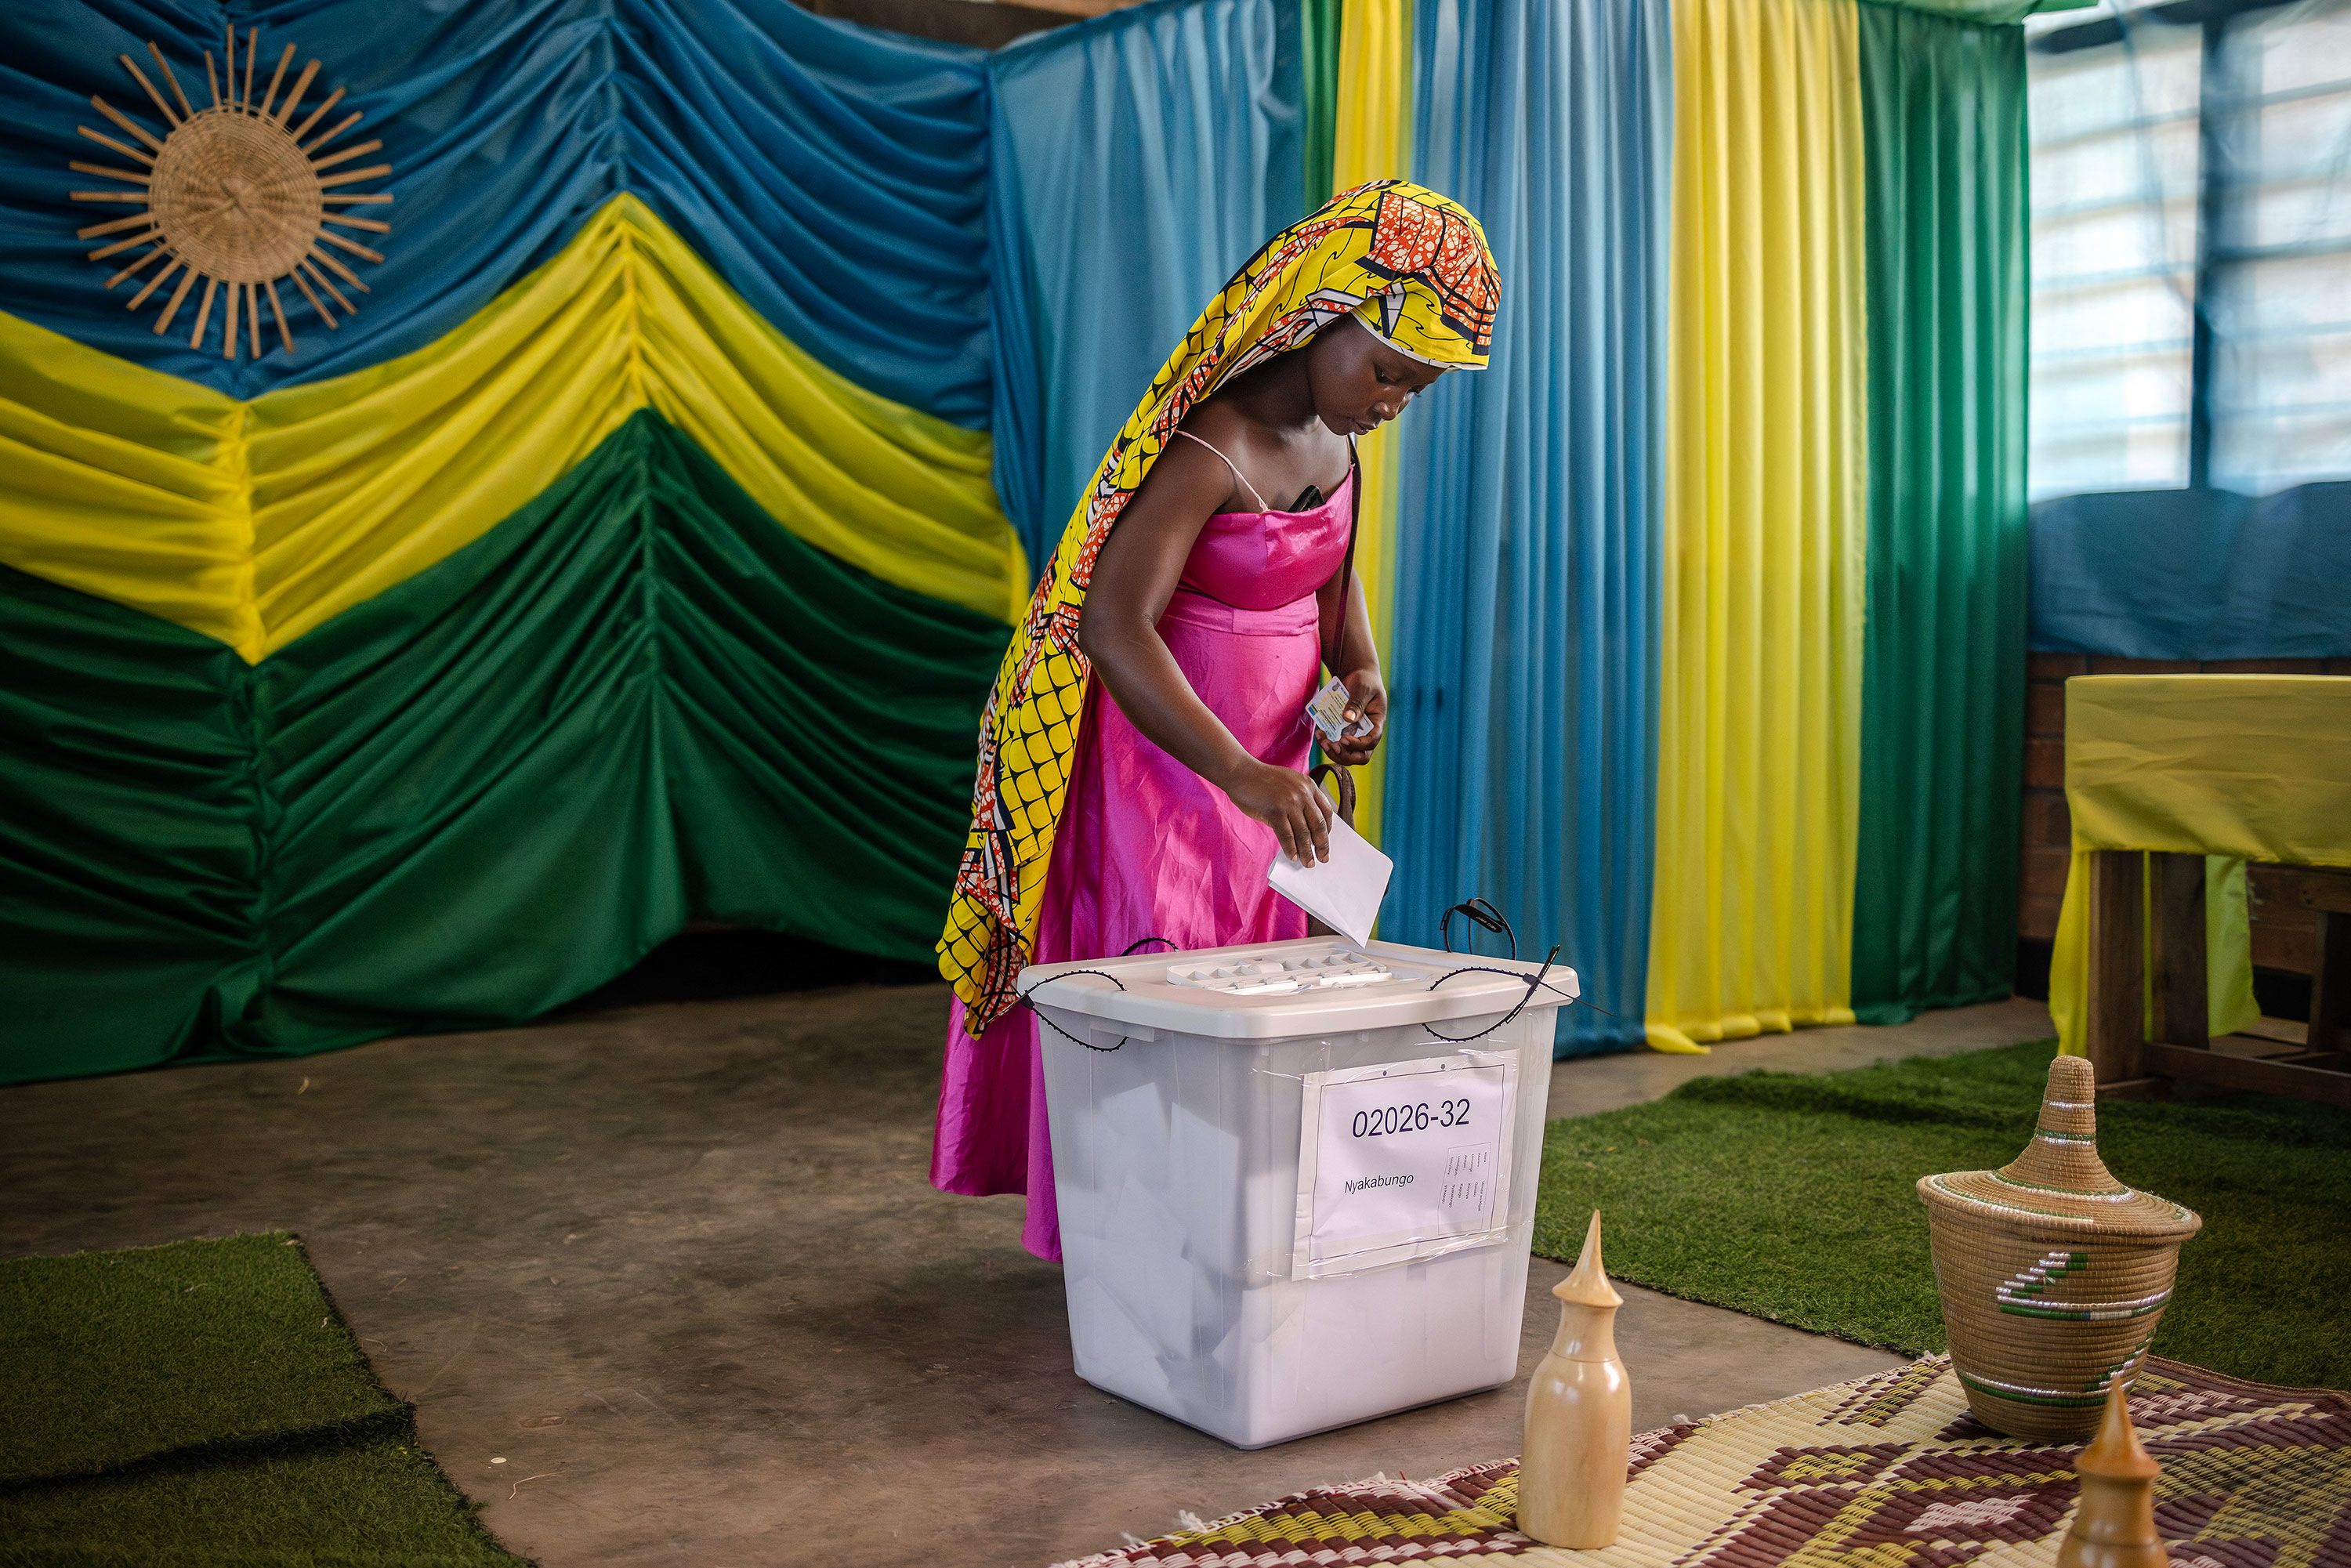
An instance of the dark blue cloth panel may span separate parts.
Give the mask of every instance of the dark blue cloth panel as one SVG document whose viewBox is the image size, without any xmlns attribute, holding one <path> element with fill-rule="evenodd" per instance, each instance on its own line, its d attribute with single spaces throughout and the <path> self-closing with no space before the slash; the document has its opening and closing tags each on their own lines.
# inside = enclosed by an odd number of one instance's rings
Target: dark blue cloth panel
<svg viewBox="0 0 2351 1568">
<path fill-rule="evenodd" d="M 121 162 L 74 132 L 78 122 L 114 133 L 87 104 L 93 91 L 161 131 L 153 109 L 114 57 L 128 52 L 153 78 L 146 40 L 160 40 L 193 101 L 206 102 L 202 50 L 220 56 L 223 8 L 195 0 L 11 0 L 0 24 L 0 267 L 13 286 L 6 308 L 87 344 L 241 396 L 362 368 L 433 342 L 558 248 L 616 191 L 632 190 L 683 234 L 745 299 L 794 342 L 869 390 L 972 427 L 986 425 L 989 398 L 984 250 L 985 53 L 820 19 L 781 0 L 483 0 L 463 5 L 385 4 L 383 0 L 238 0 L 225 15 L 262 33 L 257 91 L 287 42 L 323 63 L 306 106 L 340 84 L 367 118 L 336 145 L 380 136 L 394 170 L 387 262 L 358 268 L 371 288 L 357 315 L 329 335 L 287 288 L 298 353 L 231 361 L 172 338 L 153 335 L 154 307 L 131 316 L 73 228 L 130 210 L 70 203 L 68 192 L 104 183 L 68 171 L 68 160 Z"/>
<path fill-rule="evenodd" d="M 1161 0 L 1019 41 L 993 56 L 989 213 L 996 368 L 995 464 L 998 497 L 1035 561 L 1044 561 L 1108 445 L 1207 302 L 1270 235 L 1304 214 L 1302 80 L 1298 0 Z"/>
<path fill-rule="evenodd" d="M 1487 895 L 1513 921 L 1523 955 L 1557 944 L 1598 1007 L 1564 1009 L 1557 1047 L 1562 1055 L 1635 1047 L 1643 1040 L 1653 858 L 1667 249 L 1666 214 L 1672 96 L 1667 0 L 1420 0 L 1416 41 L 1422 112 L 1415 174 L 1479 215 L 1497 256 L 1503 298 L 1489 370 L 1449 373 L 1405 417 L 1386 837 L 1398 867 L 1382 927 L 1395 940 L 1434 945 L 1442 910 L 1472 894 Z"/>
<path fill-rule="evenodd" d="M 2044 502 L 2032 508 L 2030 643 L 2034 650 L 2165 661 L 2351 658 L 2351 481 L 2304 485 L 2257 498 L 2223 491 L 2159 490 L 2071 496 Z"/>
</svg>

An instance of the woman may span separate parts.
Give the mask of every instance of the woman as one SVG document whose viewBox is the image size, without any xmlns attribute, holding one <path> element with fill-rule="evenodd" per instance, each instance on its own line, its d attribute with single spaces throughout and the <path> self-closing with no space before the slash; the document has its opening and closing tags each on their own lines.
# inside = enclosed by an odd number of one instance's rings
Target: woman
<svg viewBox="0 0 2351 1568">
<path fill-rule="evenodd" d="M 1007 655 L 982 720 L 973 821 L 939 955 L 955 989 L 931 1179 L 942 1191 L 1028 1194 L 1024 1245 L 1043 1259 L 1061 1258 L 1036 1023 L 1013 992 L 1023 965 L 1108 956 L 1155 936 L 1186 949 L 1303 936 L 1307 918 L 1265 886 L 1276 847 L 1300 861 L 1326 855 L 1329 806 L 1305 776 L 1311 734 L 1302 715 L 1324 665 L 1345 681 L 1361 735 L 1327 747 L 1336 761 L 1365 761 L 1381 739 L 1387 705 L 1364 598 L 1352 570 L 1356 436 L 1388 421 L 1447 368 L 1484 366 L 1499 288 L 1482 230 L 1465 210 L 1420 186 L 1389 180 L 1357 187 L 1269 242 L 1209 304 L 1113 443 L 1070 523 Z"/>
</svg>

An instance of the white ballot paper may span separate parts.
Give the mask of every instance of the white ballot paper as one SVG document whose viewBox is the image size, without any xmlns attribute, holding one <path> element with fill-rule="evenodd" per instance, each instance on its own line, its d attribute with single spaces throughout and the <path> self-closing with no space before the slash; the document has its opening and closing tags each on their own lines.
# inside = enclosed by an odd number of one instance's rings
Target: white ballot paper
<svg viewBox="0 0 2351 1568">
<path fill-rule="evenodd" d="M 1308 867 L 1278 852 L 1268 869 L 1270 888 L 1358 946 L 1367 943 L 1393 871 L 1393 862 L 1334 814 L 1329 824 L 1330 860 Z"/>
</svg>

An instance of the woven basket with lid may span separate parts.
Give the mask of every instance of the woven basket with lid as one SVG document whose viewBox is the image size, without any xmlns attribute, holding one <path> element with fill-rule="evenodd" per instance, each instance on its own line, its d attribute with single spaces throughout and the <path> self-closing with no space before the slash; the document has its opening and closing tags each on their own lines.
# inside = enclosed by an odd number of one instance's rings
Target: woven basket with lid
<svg viewBox="0 0 2351 1568">
<path fill-rule="evenodd" d="M 2082 1439 L 2095 1430 L 2109 1380 L 2134 1378 L 2172 1291 L 2179 1246 L 2200 1228 L 2200 1218 L 2178 1204 L 2126 1186 L 2111 1175 L 2096 1153 L 2094 1071 L 2084 1058 L 2060 1055 L 2053 1061 L 2033 1139 L 2017 1159 L 2001 1169 L 1928 1176 L 1917 1185 L 1929 1215 L 1932 1253 L 1953 1366 L 1977 1418 L 2004 1435 L 2043 1439 Z"/>
</svg>

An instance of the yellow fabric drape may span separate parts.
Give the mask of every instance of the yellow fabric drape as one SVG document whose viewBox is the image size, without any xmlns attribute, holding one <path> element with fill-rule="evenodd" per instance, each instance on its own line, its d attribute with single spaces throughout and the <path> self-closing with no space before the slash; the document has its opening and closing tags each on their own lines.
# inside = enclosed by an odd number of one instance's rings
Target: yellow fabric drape
<svg viewBox="0 0 2351 1568">
<path fill-rule="evenodd" d="M 770 515 L 806 540 L 893 583 L 1011 622 L 1026 599 L 1027 562 L 992 494 L 988 438 L 872 394 L 815 361 L 752 310 L 651 209 L 618 195 L 559 253 L 451 333 L 415 352 L 353 374 L 273 392 L 247 403 L 111 357 L 0 314 L 0 464 L 16 478 L 0 495 L 0 561 L 214 636 L 253 662 L 461 549 L 551 485 L 637 409 L 650 405 L 694 437 Z"/>
<path fill-rule="evenodd" d="M 1333 189 L 1345 191 L 1372 179 L 1410 178 L 1412 69 L 1410 0 L 1344 0 L 1342 12 L 1333 152 Z M 1384 659 L 1392 644 L 1395 598 L 1394 568 L 1398 507 L 1395 434 L 1384 427 L 1358 442 L 1362 490 L 1356 570 L 1364 585 L 1374 639 Z M 1375 843 L 1380 836 L 1385 757 L 1385 744 L 1358 773 L 1356 827 Z"/>
<path fill-rule="evenodd" d="M 1656 863 L 1647 1032 L 1652 1046 L 1672 1051 L 1802 1024 L 1850 1022 L 1850 952 L 1858 810 L 1865 507 L 1863 140 L 1855 0 L 1677 0 L 1673 12 L 1676 106 Z"/>
<path fill-rule="evenodd" d="M 2244 923 L 2243 861 L 2257 860 L 2351 868 L 2351 676 L 2201 675 L 2075 677 L 2066 683 L 2065 757 L 2067 799 L 2073 820 L 2073 858 L 2052 959 L 2051 1004 L 2064 1052 L 2082 1053 L 2086 1022 L 2088 854 L 2098 849 L 2204 853 L 2208 858 L 2208 961 L 2211 966 L 2211 1029 L 2227 1033 L 2256 1019 Z"/>
</svg>

